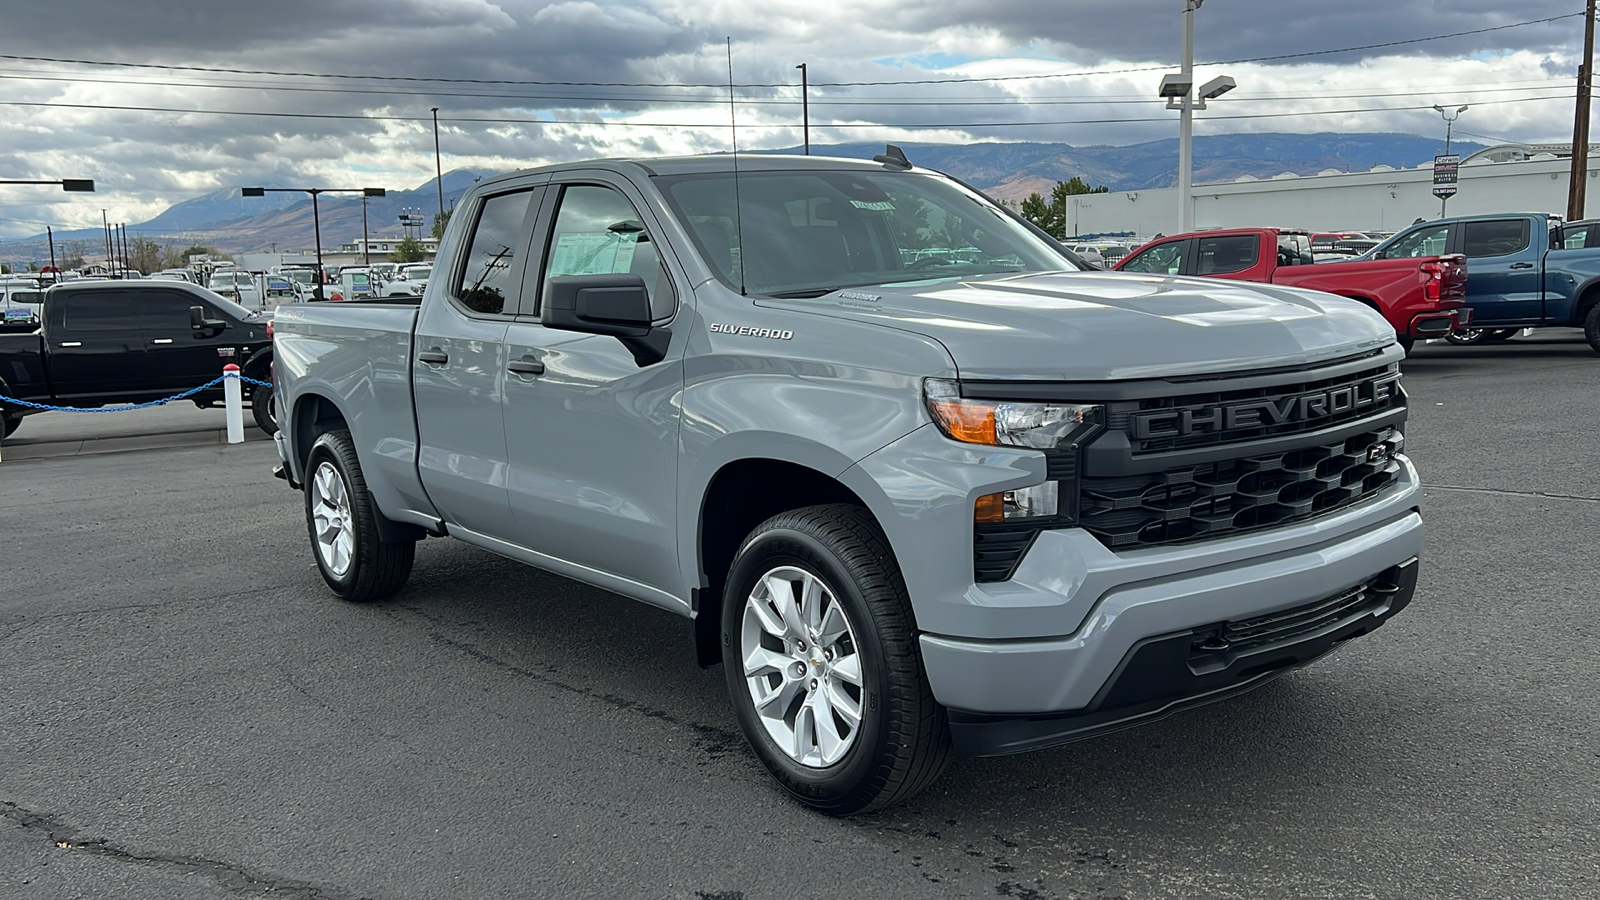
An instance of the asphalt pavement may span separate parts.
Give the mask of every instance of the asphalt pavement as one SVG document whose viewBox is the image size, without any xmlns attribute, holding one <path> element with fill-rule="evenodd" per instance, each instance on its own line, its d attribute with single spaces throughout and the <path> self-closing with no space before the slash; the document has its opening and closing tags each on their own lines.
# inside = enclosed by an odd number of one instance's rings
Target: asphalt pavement
<svg viewBox="0 0 1600 900">
<path fill-rule="evenodd" d="M 16 431 L 0 445 L 0 464 L 5 461 L 208 445 L 226 443 L 226 419 L 223 407 L 201 408 L 188 401 L 177 401 L 169 404 L 141 409 L 109 412 L 102 409 L 44 412 L 26 416 Z M 250 409 L 246 406 L 243 412 L 246 440 L 266 440 L 267 436 L 255 426 Z"/>
<path fill-rule="evenodd" d="M 1416 601 L 1388 626 L 1257 692 L 1104 738 L 1011 758 L 957 761 L 925 795 L 877 815 L 835 821 L 784 799 L 744 744 L 726 700 L 721 670 L 697 670 L 686 620 L 444 539 L 423 542 L 409 587 L 392 602 L 358 606 L 333 599 L 315 572 L 298 495 L 270 477 L 273 449 L 266 442 L 15 460 L 8 441 L 0 486 L 0 898 L 390 898 L 629 897 L 741 900 L 802 897 L 1221 898 L 1600 898 L 1600 615 L 1600 454 L 1600 359 L 1569 330 L 1485 347 L 1420 346 L 1405 368 L 1413 410 L 1407 446 L 1424 474 L 1428 545 Z"/>
</svg>

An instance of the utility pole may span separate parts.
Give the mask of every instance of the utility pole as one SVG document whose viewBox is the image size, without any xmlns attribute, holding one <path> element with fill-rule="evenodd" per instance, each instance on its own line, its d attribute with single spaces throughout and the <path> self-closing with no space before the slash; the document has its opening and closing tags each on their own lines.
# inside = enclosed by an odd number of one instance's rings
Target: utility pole
<svg viewBox="0 0 1600 900">
<path fill-rule="evenodd" d="M 109 272 L 112 268 L 112 254 L 110 234 L 110 228 L 107 214 L 107 210 L 102 208 L 103 232 L 103 243 L 106 256 L 106 266 Z"/>
<path fill-rule="evenodd" d="M 1571 161 L 1567 221 L 1578 221 L 1585 217 L 1589 132 L 1591 101 L 1596 0 L 1588 0 L 1585 17 L 1584 57 L 1579 70 L 1575 112 L 1574 136 Z"/>
<path fill-rule="evenodd" d="M 800 70 L 802 79 L 802 104 L 803 126 L 804 153 L 809 156 L 809 124 L 808 101 L 808 71 L 806 62 L 794 67 Z"/>
</svg>

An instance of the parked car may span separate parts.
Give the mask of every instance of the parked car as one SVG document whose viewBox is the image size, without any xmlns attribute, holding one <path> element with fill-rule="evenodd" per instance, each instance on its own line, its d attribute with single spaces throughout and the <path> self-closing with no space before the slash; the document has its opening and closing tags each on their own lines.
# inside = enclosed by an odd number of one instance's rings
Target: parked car
<svg viewBox="0 0 1600 900">
<path fill-rule="evenodd" d="M 273 353 L 268 318 L 196 286 L 170 280 L 112 281 L 80 280 L 53 286 L 42 292 L 43 315 L 37 327 L 27 334 L 0 334 L 0 395 L 43 404 L 81 408 L 145 402 L 171 396 L 217 378 L 229 362 L 239 365 L 247 378 L 271 381 Z M 258 425 L 269 434 L 276 430 L 272 412 L 273 389 L 245 384 L 243 390 Z M 0 402 L 0 431 L 9 436 L 36 409 Z M 202 407 L 219 405 L 224 399 L 221 385 L 194 396 L 193 403 Z"/>
<path fill-rule="evenodd" d="M 207 284 L 208 290 L 249 309 L 259 311 L 262 307 L 262 290 L 250 273 L 239 269 L 228 268 L 215 271 L 211 276 Z"/>
<path fill-rule="evenodd" d="M 1564 224 L 1560 218 L 1540 212 L 1452 218 L 1420 223 L 1393 236 L 1371 252 L 1374 259 L 1397 259 L 1425 248 L 1429 253 L 1436 249 L 1464 255 L 1470 268 L 1464 299 L 1472 311 L 1470 327 L 1478 331 L 1463 333 L 1466 342 L 1507 339 L 1524 327 L 1558 326 L 1583 328 L 1587 342 L 1600 354 L 1600 219 Z"/>
<path fill-rule="evenodd" d="M 446 229 L 436 270 L 421 301 L 291 305 L 277 318 L 281 477 L 303 492 L 312 558 L 334 594 L 357 602 L 392 596 L 408 579 L 419 538 L 445 535 L 690 617 L 698 661 L 723 665 L 736 717 L 756 755 L 794 798 L 833 815 L 876 809 L 912 795 L 935 780 L 949 756 L 1010 754 L 1126 727 L 1250 689 L 1385 623 L 1412 599 L 1422 541 L 1417 475 L 1402 451 L 1406 408 L 1394 331 L 1372 310 L 1326 294 L 1211 280 L 1081 270 L 1054 242 L 954 180 L 914 167 L 894 147 L 874 163 L 821 157 L 749 156 L 581 162 L 484 179 L 469 190 Z M 940 222 L 938 245 L 963 255 L 932 254 L 926 221 Z"/>
<path fill-rule="evenodd" d="M 1274 284 L 1323 291 L 1359 301 L 1384 315 L 1407 351 L 1417 339 L 1443 336 L 1470 323 L 1464 303 L 1466 272 L 1463 258 L 1430 246 L 1417 255 L 1389 260 L 1349 260 L 1324 262 L 1313 258 L 1308 233 L 1276 228 L 1244 228 L 1191 233 L 1162 238 L 1144 246 L 1114 267 L 1119 271 L 1189 275 Z"/>
</svg>

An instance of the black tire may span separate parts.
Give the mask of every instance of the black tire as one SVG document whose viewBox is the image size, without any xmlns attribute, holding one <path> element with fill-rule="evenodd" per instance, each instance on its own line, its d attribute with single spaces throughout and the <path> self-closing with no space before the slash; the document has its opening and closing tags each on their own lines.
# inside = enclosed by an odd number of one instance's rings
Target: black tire
<svg viewBox="0 0 1600 900">
<path fill-rule="evenodd" d="M 258 427 L 269 437 L 277 432 L 275 401 L 275 386 L 256 386 L 251 396 L 252 416 Z"/>
<path fill-rule="evenodd" d="M 1446 335 L 1446 340 L 1451 344 L 1464 346 L 1481 343 L 1487 333 L 1485 329 L 1468 327 L 1463 329 L 1457 329 Z"/>
<path fill-rule="evenodd" d="M 1596 353 L 1600 353 L 1600 302 L 1589 309 L 1584 321 L 1584 336 L 1591 347 Z"/>
<path fill-rule="evenodd" d="M 1409 357 L 1415 344 L 1415 338 L 1408 335 L 1398 335 L 1396 341 Z"/>
<path fill-rule="evenodd" d="M 380 514 L 368 490 L 348 430 L 335 430 L 320 436 L 309 453 L 305 473 L 305 502 L 306 518 L 315 561 L 325 581 L 336 594 L 349 601 L 363 602 L 387 598 L 400 590 L 406 582 L 414 564 L 415 540 L 385 541 L 380 534 L 378 524 Z M 320 547 L 315 498 L 319 487 L 317 479 L 324 465 L 330 466 L 340 481 L 348 505 L 349 533 L 354 540 L 344 571 L 326 561 Z"/>
<path fill-rule="evenodd" d="M 0 440 L 10 437 L 20 426 L 23 417 L 0 414 Z"/>
<path fill-rule="evenodd" d="M 1521 329 L 1511 328 L 1486 329 L 1482 339 L 1486 342 L 1500 342 L 1508 340 L 1516 336 Z"/>
<path fill-rule="evenodd" d="M 801 803 L 833 816 L 875 811 L 914 795 L 932 783 L 946 767 L 951 751 L 947 715 L 933 696 L 924 671 L 913 614 L 902 576 L 884 535 L 870 515 L 856 506 L 827 504 L 783 513 L 764 521 L 745 540 L 733 562 L 724 592 L 721 636 L 726 679 L 735 712 L 751 748 L 783 788 Z M 778 746 L 758 715 L 741 657 L 741 634 L 746 604 L 759 580 L 779 567 L 800 570 L 822 580 L 850 621 L 852 650 L 859 656 L 861 683 L 857 703 L 862 716 L 846 752 L 829 766 L 804 765 Z M 796 695 L 794 709 L 806 698 Z"/>
</svg>

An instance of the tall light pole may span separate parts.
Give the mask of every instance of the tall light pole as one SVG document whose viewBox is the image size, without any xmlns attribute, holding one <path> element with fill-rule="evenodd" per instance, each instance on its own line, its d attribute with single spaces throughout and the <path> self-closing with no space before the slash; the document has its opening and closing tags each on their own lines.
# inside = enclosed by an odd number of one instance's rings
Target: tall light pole
<svg viewBox="0 0 1600 900">
<path fill-rule="evenodd" d="M 1181 0 L 1183 13 L 1183 38 L 1180 74 L 1163 76 L 1157 95 L 1167 100 L 1167 108 L 1180 110 L 1179 159 L 1177 177 L 1179 211 L 1178 234 L 1192 230 L 1192 151 L 1193 111 L 1206 109 L 1206 101 L 1217 98 L 1233 89 L 1237 85 L 1232 77 L 1220 76 L 1200 87 L 1196 101 L 1193 76 L 1194 14 L 1203 4 L 1204 0 Z"/>
<path fill-rule="evenodd" d="M 442 186 L 442 159 L 440 151 L 438 124 L 438 114 L 439 108 L 431 108 L 433 119 L 433 126 L 436 154 L 436 183 L 438 191 L 438 216 L 442 220 L 444 213 L 444 204 Z"/>
<path fill-rule="evenodd" d="M 806 63 L 801 63 L 794 67 L 800 70 L 802 79 L 802 104 L 804 151 L 805 155 L 809 155 L 809 124 L 808 101 L 808 72 Z"/>
<path fill-rule="evenodd" d="M 1464 112 L 1469 109 L 1469 105 L 1463 105 L 1451 112 L 1438 105 L 1434 105 L 1433 109 L 1440 113 L 1447 125 L 1447 139 L 1444 153 L 1445 157 L 1451 155 L 1453 124 L 1460 116 Z M 1445 212 L 1449 195 L 1441 195 L 1441 218 L 1445 217 Z"/>
<path fill-rule="evenodd" d="M 315 244 L 317 260 L 317 274 L 314 287 L 316 300 L 326 299 L 323 289 L 325 275 L 320 237 L 320 220 L 317 198 L 322 193 L 342 192 L 349 193 L 359 192 L 365 197 L 382 197 L 386 195 L 386 190 L 382 188 L 280 188 L 246 187 L 241 189 L 241 197 L 263 197 L 267 192 L 306 193 L 311 196 L 313 209 Z"/>
</svg>

